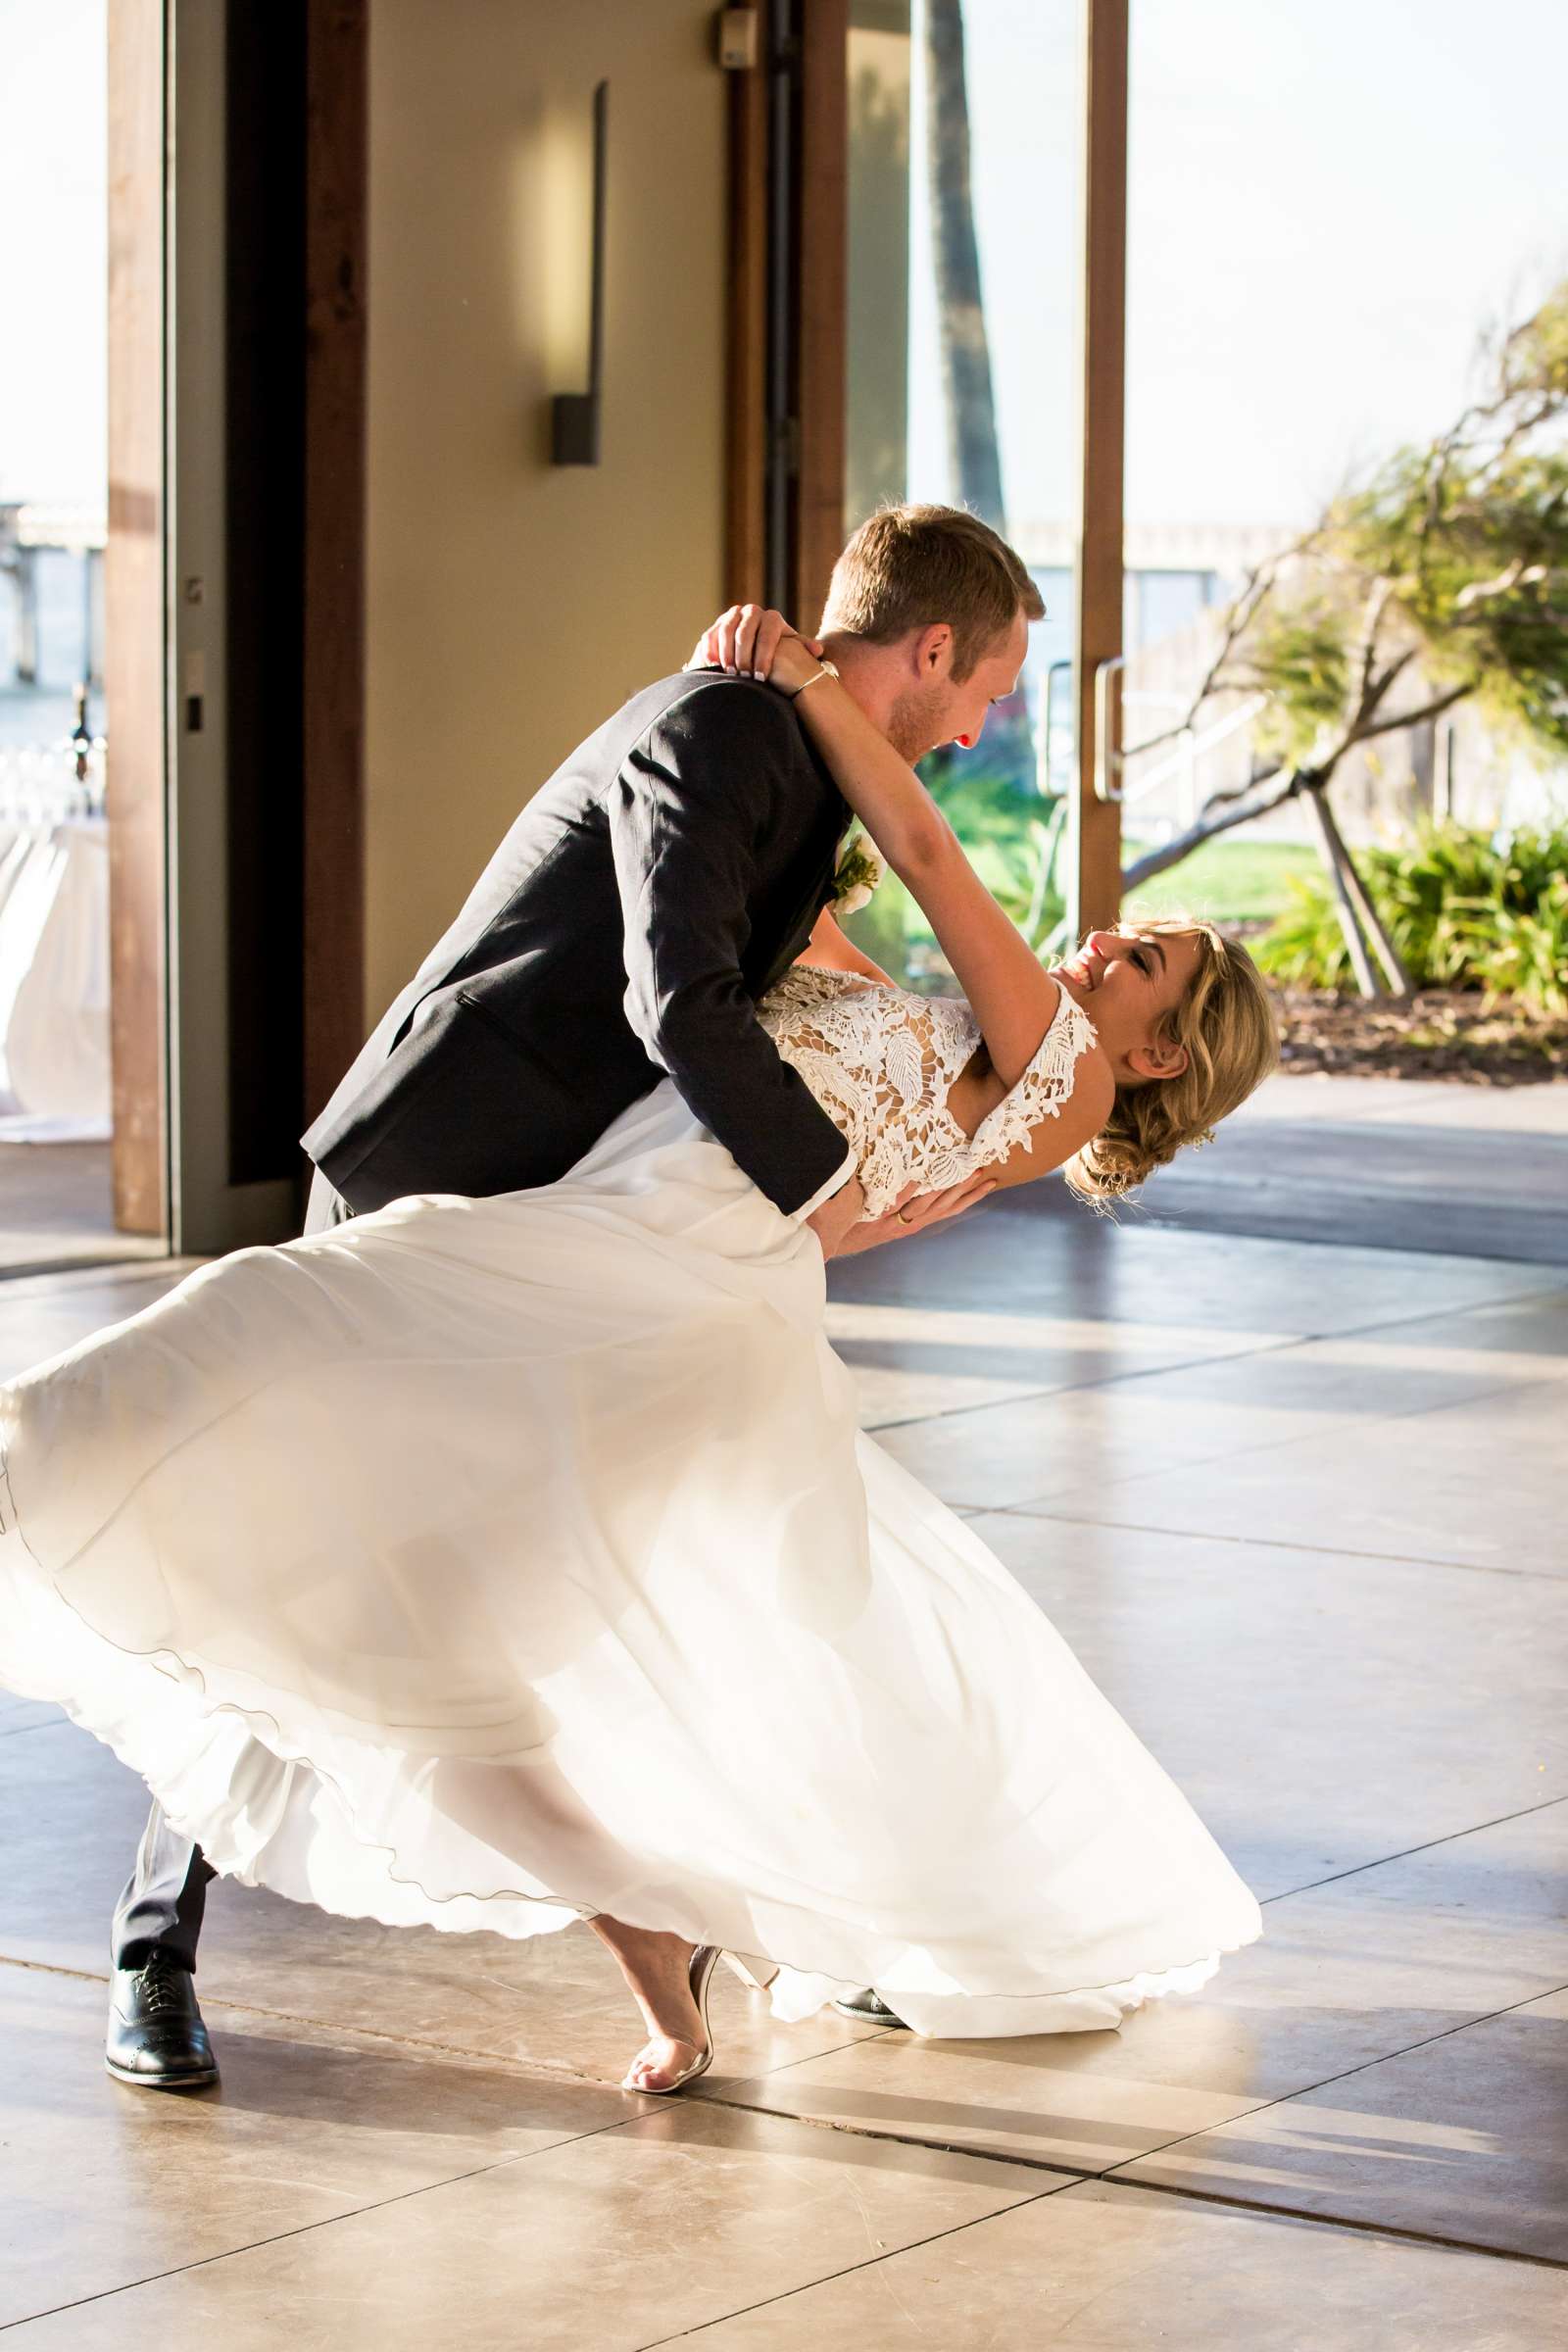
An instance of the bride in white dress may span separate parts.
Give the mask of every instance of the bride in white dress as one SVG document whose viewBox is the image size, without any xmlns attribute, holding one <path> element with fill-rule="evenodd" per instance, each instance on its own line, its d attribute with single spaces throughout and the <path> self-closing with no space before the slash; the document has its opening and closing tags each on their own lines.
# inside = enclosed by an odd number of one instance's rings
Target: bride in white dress
<svg viewBox="0 0 1568 2352">
<path fill-rule="evenodd" d="M 769 1956 L 774 2009 L 798 2018 L 846 1988 L 872 1985 L 917 2034 L 1006 2035 L 1111 2026 L 1150 1996 L 1193 1988 L 1260 1929 L 1257 1905 L 1180 1794 L 978 1537 L 858 1429 L 851 1381 L 824 1338 L 824 1256 L 813 1232 L 783 1217 L 662 1082 L 623 1114 L 561 1183 L 496 1198 L 416 1197 L 282 1248 L 245 1250 L 197 1272 L 157 1304 L 0 1391 L 0 1681 L 62 1705 L 131 1766 L 220 1873 L 348 1916 L 527 1937 L 588 1917 L 622 1961 L 651 2036 L 627 2086 L 673 2090 L 710 2063 L 706 1985 L 717 1951 Z M 1120 1191 L 1241 1100 L 1272 1058 L 1267 1004 L 1246 956 L 1201 925 L 1097 933 L 1073 961 L 1048 974 L 983 889 L 913 774 L 803 646 L 731 614 L 716 652 L 790 690 L 848 800 L 925 907 L 968 1001 L 908 996 L 856 955 L 830 920 L 760 1010 L 775 1040 L 854 1144 L 872 1217 L 940 1192 L 1026 1181 L 1059 1165 L 1090 1196 Z"/>
</svg>

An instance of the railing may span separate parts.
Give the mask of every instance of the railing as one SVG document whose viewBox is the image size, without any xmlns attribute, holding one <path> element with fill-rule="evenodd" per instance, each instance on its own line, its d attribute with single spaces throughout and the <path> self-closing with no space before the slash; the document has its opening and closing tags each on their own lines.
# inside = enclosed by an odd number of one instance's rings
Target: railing
<svg viewBox="0 0 1568 2352">
<path fill-rule="evenodd" d="M 1113 683 L 1125 666 L 1125 656 L 1100 663 L 1095 680 L 1095 790 L 1100 800 L 1119 802 L 1125 809 L 1143 802 L 1174 776 L 1184 777 L 1185 821 L 1193 822 L 1199 811 L 1198 770 L 1202 760 L 1222 743 L 1252 722 L 1264 709 L 1268 698 L 1261 694 L 1250 697 L 1200 731 L 1186 723 L 1167 735 L 1158 735 L 1125 749 L 1113 739 Z M 1131 690 L 1118 698 L 1124 707 L 1161 705 L 1182 708 L 1186 698 L 1158 690 Z M 1176 747 L 1163 761 L 1140 773 L 1135 784 L 1125 782 L 1127 764 L 1169 741 Z"/>
<path fill-rule="evenodd" d="M 36 685 L 40 668 L 40 622 L 37 561 L 40 554 L 53 552 L 78 557 L 81 564 L 81 635 L 83 663 L 96 684 L 101 682 L 98 649 L 98 598 L 107 534 L 106 514 L 102 508 L 59 503 L 0 502 L 0 576 L 9 579 L 13 594 L 11 671 L 18 685 Z"/>
</svg>

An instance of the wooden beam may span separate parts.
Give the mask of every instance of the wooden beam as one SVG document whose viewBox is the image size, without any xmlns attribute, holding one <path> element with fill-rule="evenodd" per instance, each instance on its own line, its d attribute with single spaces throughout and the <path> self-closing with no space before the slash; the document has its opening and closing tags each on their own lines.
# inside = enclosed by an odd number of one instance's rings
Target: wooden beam
<svg viewBox="0 0 1568 2352">
<path fill-rule="evenodd" d="M 799 468 L 796 488 L 792 615 L 803 628 L 814 630 L 844 535 L 846 437 L 846 309 L 848 290 L 848 0 L 801 0 L 799 137 L 796 415 L 799 428 Z"/>
<path fill-rule="evenodd" d="M 109 528 L 105 569 L 105 685 L 108 713 L 107 793 L 110 850 L 110 920 L 114 1220 L 119 1231 L 157 1237 L 168 1233 L 166 987 L 165 248 L 165 28 L 163 0 L 110 0 L 108 16 L 108 434 Z"/>
<path fill-rule="evenodd" d="M 1080 932 L 1114 924 L 1120 911 L 1121 835 L 1119 805 L 1097 796 L 1097 673 L 1122 653 L 1128 0 L 1084 0 L 1082 259 L 1080 329 L 1081 473 L 1077 572 L 1076 664 L 1078 770 L 1074 911 Z M 1112 750 L 1119 744 L 1119 672 L 1106 695 Z"/>
<path fill-rule="evenodd" d="M 766 575 L 765 533 L 767 311 L 767 59 L 770 53 L 770 10 L 765 2 L 754 11 L 759 21 L 757 64 L 728 74 L 729 282 L 726 344 L 726 447 L 724 593 L 728 602 L 756 601 L 763 595 Z"/>
<path fill-rule="evenodd" d="M 306 59 L 305 391 L 303 768 L 304 789 L 304 1113 L 314 1118 L 357 1053 L 364 1038 L 365 893 L 364 741 L 365 734 L 366 503 L 368 0 L 307 0 Z"/>
</svg>

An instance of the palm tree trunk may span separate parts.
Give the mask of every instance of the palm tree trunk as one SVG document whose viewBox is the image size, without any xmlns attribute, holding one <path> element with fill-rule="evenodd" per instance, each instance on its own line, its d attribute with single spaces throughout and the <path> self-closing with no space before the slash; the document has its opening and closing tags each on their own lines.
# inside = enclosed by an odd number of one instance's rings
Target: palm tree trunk
<svg viewBox="0 0 1568 2352">
<path fill-rule="evenodd" d="M 925 0 L 927 148 L 935 274 L 952 476 L 956 498 L 999 531 L 1006 530 L 993 387 L 971 193 L 970 146 L 961 0 Z"/>
</svg>

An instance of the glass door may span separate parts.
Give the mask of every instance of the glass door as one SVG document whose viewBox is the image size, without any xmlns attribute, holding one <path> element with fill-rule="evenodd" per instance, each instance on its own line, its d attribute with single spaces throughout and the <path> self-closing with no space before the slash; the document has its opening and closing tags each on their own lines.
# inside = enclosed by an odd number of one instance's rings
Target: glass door
<svg viewBox="0 0 1568 2352">
<path fill-rule="evenodd" d="M 1034 627 L 1020 695 L 994 715 L 976 748 L 936 753 L 921 770 L 998 894 L 1041 946 L 1053 939 L 1065 911 L 1068 804 L 1075 785 L 1072 660 L 1077 522 L 1081 16 L 1076 0 L 852 0 L 847 58 L 849 113 L 846 530 L 889 499 L 968 505 L 1015 544 L 1042 589 L 1048 616 Z M 891 881 L 854 924 L 869 954 L 914 985 L 939 990 L 952 983 L 923 916 Z"/>
<path fill-rule="evenodd" d="M 1543 820 L 1562 777 L 1468 706 L 1335 753 L 1347 710 L 1332 668 L 1379 610 L 1375 562 L 1358 588 L 1331 539 L 1280 573 L 1275 559 L 1329 521 L 1337 500 L 1400 466 L 1419 466 L 1473 403 L 1491 398 L 1486 343 L 1525 320 L 1563 276 L 1559 96 L 1568 68 L 1568 28 L 1560 9 L 1511 0 L 1481 24 L 1460 0 L 1431 0 L 1418 19 L 1349 0 L 1321 0 L 1310 10 L 1261 11 L 1242 0 L 1139 0 L 1132 17 L 1128 210 L 1124 835 L 1133 910 L 1188 907 L 1259 933 L 1322 873 L 1326 849 L 1309 791 L 1267 807 L 1289 703 L 1304 724 L 1319 694 L 1317 760 L 1337 756 L 1328 799 L 1348 853 L 1409 837 L 1412 825 L 1450 813 L 1479 829 Z M 1275 582 L 1206 696 L 1200 692 L 1223 646 L 1223 615 L 1249 580 Z M 1377 712 L 1378 723 L 1433 699 L 1417 668 L 1406 671 Z M 1282 679 L 1280 628 L 1296 629 L 1301 678 L 1266 704 L 1259 677 Z M 1245 806 L 1256 815 L 1177 857 L 1208 823 Z M 1402 650 L 1385 605 L 1373 668 Z M 1515 551 L 1498 540 L 1494 577 Z"/>
</svg>

